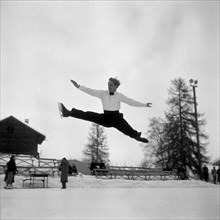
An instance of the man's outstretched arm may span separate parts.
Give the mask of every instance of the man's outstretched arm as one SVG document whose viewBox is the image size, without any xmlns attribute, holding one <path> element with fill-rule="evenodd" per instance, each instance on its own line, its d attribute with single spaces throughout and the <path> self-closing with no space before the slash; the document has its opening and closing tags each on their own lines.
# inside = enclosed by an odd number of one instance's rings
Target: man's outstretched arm
<svg viewBox="0 0 220 220">
<path fill-rule="evenodd" d="M 137 101 L 131 98 L 129 98 L 126 96 L 122 94 L 120 94 L 121 100 L 123 102 L 131 106 L 138 107 L 152 107 L 152 103 L 145 103 Z"/>
<path fill-rule="evenodd" d="M 100 98 L 102 97 L 102 91 L 100 90 L 91 89 L 85 86 L 79 84 L 75 81 L 74 80 L 70 80 L 73 85 L 80 90 L 92 96 Z"/>
</svg>

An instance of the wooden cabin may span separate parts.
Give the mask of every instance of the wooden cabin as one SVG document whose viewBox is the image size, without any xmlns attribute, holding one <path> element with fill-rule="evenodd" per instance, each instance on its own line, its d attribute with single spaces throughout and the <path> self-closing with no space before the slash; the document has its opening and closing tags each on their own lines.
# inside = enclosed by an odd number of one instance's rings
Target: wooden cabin
<svg viewBox="0 0 220 220">
<path fill-rule="evenodd" d="M 37 157 L 39 156 L 38 149 L 38 144 L 42 144 L 46 137 L 42 134 L 32 128 L 28 125 L 28 123 L 23 122 L 12 116 L 10 116 L 0 121 L 0 153 L 15 154 L 20 154 L 29 155 Z"/>
</svg>

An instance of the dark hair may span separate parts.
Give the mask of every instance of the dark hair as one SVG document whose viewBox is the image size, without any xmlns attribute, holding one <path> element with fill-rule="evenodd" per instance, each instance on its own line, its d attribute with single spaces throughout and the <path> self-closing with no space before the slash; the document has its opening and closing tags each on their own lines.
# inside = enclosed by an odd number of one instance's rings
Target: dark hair
<svg viewBox="0 0 220 220">
<path fill-rule="evenodd" d="M 112 81 L 113 82 L 115 86 L 120 86 L 121 83 L 120 82 L 117 78 L 118 77 L 113 78 L 112 76 L 111 78 L 110 76 L 109 81 Z"/>
</svg>

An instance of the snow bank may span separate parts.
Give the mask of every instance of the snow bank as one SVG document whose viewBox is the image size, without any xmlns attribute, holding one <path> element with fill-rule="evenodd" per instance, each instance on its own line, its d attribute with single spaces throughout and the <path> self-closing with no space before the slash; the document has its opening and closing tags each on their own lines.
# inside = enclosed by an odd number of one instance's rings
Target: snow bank
<svg viewBox="0 0 220 220">
<path fill-rule="evenodd" d="M 194 187 L 192 188 L 199 187 L 218 187 L 218 186 L 211 183 L 198 180 L 190 179 L 192 180 L 165 180 L 167 181 L 159 180 L 144 180 L 140 179 L 136 180 L 130 180 L 123 178 L 109 179 L 105 177 L 101 178 L 96 178 L 95 176 L 85 175 L 78 175 L 77 177 L 73 176 L 69 176 L 67 186 L 67 188 L 147 188 L 151 187 L 155 188 L 183 188 Z M 58 177 L 49 177 L 49 185 L 48 183 L 49 188 L 59 188 L 61 187 L 60 178 Z M 22 183 L 23 185 L 23 180 L 22 182 L 23 177 L 21 176 L 16 176 L 15 179 L 14 187 L 17 189 L 21 189 L 23 188 Z M 4 175 L 0 175 L 1 187 L 2 189 L 4 186 Z M 36 181 L 36 188 L 41 187 L 42 187 L 42 182 L 38 181 Z M 26 180 L 24 187 L 25 188 L 30 188 L 29 184 Z"/>
</svg>

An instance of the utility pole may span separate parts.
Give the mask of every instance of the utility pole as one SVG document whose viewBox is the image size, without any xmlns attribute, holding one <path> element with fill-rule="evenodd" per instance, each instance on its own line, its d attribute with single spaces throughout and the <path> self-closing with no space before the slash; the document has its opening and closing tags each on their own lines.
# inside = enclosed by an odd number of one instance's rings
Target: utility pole
<svg viewBox="0 0 220 220">
<path fill-rule="evenodd" d="M 202 167 L 201 160 L 200 147 L 199 134 L 198 119 L 197 107 L 196 96 L 196 91 L 195 87 L 196 89 L 198 82 L 198 80 L 196 80 L 190 79 L 190 86 L 192 86 L 193 90 L 194 107 L 195 114 L 196 130 L 197 147 L 198 151 L 198 158 L 199 170 L 199 174 L 201 180 L 202 177 Z"/>
<path fill-rule="evenodd" d="M 182 113 L 182 109 L 181 100 L 182 102 L 181 97 L 181 91 L 179 87 L 179 114 L 180 126 L 179 124 L 180 130 L 180 135 L 181 151 L 181 162 L 184 166 L 186 165 L 185 162 L 185 155 L 184 151 L 183 136 L 183 126 Z"/>
</svg>

